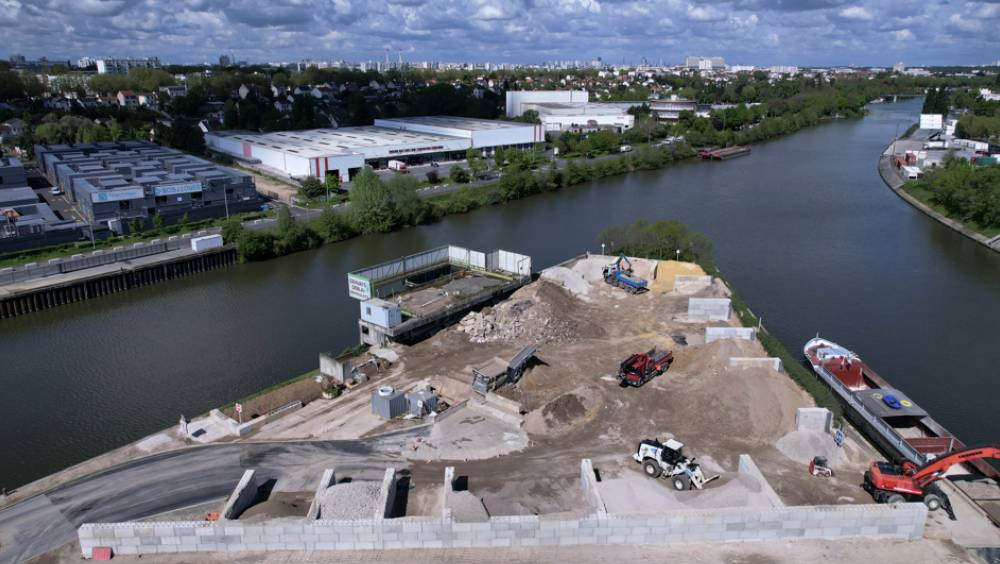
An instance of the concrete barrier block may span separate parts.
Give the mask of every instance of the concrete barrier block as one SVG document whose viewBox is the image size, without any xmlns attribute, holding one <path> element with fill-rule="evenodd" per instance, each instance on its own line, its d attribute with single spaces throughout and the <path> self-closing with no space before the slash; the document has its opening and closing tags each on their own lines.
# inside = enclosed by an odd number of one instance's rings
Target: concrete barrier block
<svg viewBox="0 0 1000 564">
<path fill-rule="evenodd" d="M 730 357 L 728 365 L 735 368 L 748 368 L 761 367 L 771 369 L 777 371 L 781 371 L 783 366 L 780 358 L 774 357 L 767 357 L 763 358 L 755 357 Z"/>
<path fill-rule="evenodd" d="M 797 408 L 795 422 L 797 431 L 813 431 L 817 432 L 830 433 L 832 429 L 832 414 L 827 408 L 813 407 Z"/>
<path fill-rule="evenodd" d="M 705 330 L 705 339 L 707 344 L 717 340 L 726 339 L 755 340 L 755 329 L 751 328 L 735 327 L 707 327 Z"/>
<path fill-rule="evenodd" d="M 223 520 L 234 520 L 238 518 L 239 514 L 249 507 L 256 499 L 258 486 L 254 470 L 246 470 L 232 493 L 229 497 L 222 513 Z"/>
<path fill-rule="evenodd" d="M 688 319 L 694 321 L 724 321 L 730 319 L 732 311 L 731 300 L 727 298 L 689 298 L 688 305 Z"/>
</svg>

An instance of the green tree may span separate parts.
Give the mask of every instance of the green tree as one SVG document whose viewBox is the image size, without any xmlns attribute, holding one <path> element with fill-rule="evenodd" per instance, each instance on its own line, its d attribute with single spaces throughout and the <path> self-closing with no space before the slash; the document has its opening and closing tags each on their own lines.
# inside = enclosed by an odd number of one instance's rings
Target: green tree
<svg viewBox="0 0 1000 564">
<path fill-rule="evenodd" d="M 162 230 L 165 225 L 165 220 L 161 214 L 158 213 L 153 216 L 152 224 L 153 222 L 153 227 L 157 230 Z"/>
<path fill-rule="evenodd" d="M 460 184 L 469 183 L 469 176 L 466 170 L 460 166 L 456 164 L 451 169 L 449 173 L 449 178 L 454 182 Z"/>
<path fill-rule="evenodd" d="M 137 234 L 141 233 L 144 229 L 144 224 L 142 220 L 138 218 L 133 218 L 129 223 L 129 233 L 133 234 Z"/>
<path fill-rule="evenodd" d="M 335 172 L 333 173 L 327 172 L 324 179 L 324 186 L 328 193 L 329 194 L 337 193 L 340 189 L 340 181 L 339 172 Z"/>
<path fill-rule="evenodd" d="M 321 237 L 327 242 L 335 242 L 347 239 L 357 234 L 352 225 L 350 219 L 346 213 L 336 211 L 331 207 L 327 207 L 321 214 L 317 221 L 317 229 Z"/>
<path fill-rule="evenodd" d="M 395 212 L 393 204 L 389 191 L 372 169 L 366 166 L 354 178 L 349 194 L 353 219 L 355 230 L 362 234 L 391 231 L 398 223 L 399 219 Z"/>
<path fill-rule="evenodd" d="M 314 176 L 310 175 L 301 181 L 300 187 L 298 190 L 298 195 L 304 199 L 311 199 L 320 197 L 325 195 L 326 189 L 322 183 Z"/>
<path fill-rule="evenodd" d="M 224 242 L 229 243 L 237 242 L 244 229 L 241 222 L 238 217 L 232 216 L 223 221 L 221 231 Z M 185 225 L 184 230 L 188 229 Z"/>
<path fill-rule="evenodd" d="M 185 212 L 180 219 L 178 223 L 178 228 L 182 231 L 186 231 L 189 227 L 190 221 L 189 216 L 187 212 Z"/>
<path fill-rule="evenodd" d="M 469 168 L 474 178 L 481 178 L 483 173 L 487 170 L 487 164 L 478 150 L 471 148 L 466 151 L 466 156 Z"/>
</svg>

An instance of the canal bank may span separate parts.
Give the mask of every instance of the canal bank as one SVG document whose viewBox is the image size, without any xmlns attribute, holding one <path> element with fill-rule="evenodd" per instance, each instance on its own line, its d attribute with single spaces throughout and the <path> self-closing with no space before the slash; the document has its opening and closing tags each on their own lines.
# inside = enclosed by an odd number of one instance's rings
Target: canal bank
<svg viewBox="0 0 1000 564">
<path fill-rule="evenodd" d="M 435 224 L 343 242 L 265 262 L 239 265 L 166 284 L 120 294 L 113 299 L 73 304 L 0 323 L 0 344 L 6 363 L 0 382 L 10 393 L 0 397 L 0 407 L 14 423 L 0 430 L 8 455 L 0 463 L 0 475 L 10 488 L 173 425 L 180 414 L 200 413 L 314 368 L 317 350 L 340 350 L 357 342 L 357 302 L 346 296 L 344 272 L 449 242 L 474 248 L 506 247 L 532 256 L 537 270 L 587 250 L 600 251 L 597 235 L 604 227 L 640 219 L 677 218 L 716 241 L 716 262 L 770 331 L 786 343 L 803 343 L 818 331 L 859 352 L 959 436 L 971 442 L 988 442 L 1000 435 L 1000 424 L 983 416 L 993 412 L 997 385 L 989 376 L 1000 363 L 1000 354 L 984 341 L 1000 311 L 996 293 L 1000 279 L 1000 257 L 918 212 L 887 191 L 871 162 L 900 122 L 913 122 L 920 111 L 919 101 L 876 105 L 865 119 L 833 122 L 757 146 L 749 156 L 720 163 L 683 163 L 671 168 L 611 178 L 447 218 Z M 950 375 L 944 387 L 939 374 Z"/>
<path fill-rule="evenodd" d="M 880 176 L 887 186 L 901 198 L 920 211 L 952 229 L 994 251 L 1000 253 L 1000 236 L 988 237 L 968 227 L 961 222 L 950 218 L 935 210 L 906 191 L 903 186 L 907 181 L 893 163 L 892 149 L 896 143 L 891 143 L 881 154 L 878 167 Z"/>
</svg>

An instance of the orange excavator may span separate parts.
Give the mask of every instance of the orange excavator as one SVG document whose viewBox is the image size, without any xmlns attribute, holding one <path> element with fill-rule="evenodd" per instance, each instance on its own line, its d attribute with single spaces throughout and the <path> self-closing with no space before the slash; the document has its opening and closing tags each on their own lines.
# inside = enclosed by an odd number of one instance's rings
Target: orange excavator
<svg viewBox="0 0 1000 564">
<path fill-rule="evenodd" d="M 934 459 L 919 467 L 910 461 L 897 465 L 885 462 L 873 462 L 864 476 L 865 481 L 864 486 L 877 503 L 899 503 L 911 501 L 923 501 L 931 511 L 944 507 L 954 521 L 954 517 L 947 495 L 934 483 L 945 477 L 946 473 L 953 465 L 985 458 L 1000 459 L 1000 444 L 974 448 L 969 448 Z"/>
</svg>

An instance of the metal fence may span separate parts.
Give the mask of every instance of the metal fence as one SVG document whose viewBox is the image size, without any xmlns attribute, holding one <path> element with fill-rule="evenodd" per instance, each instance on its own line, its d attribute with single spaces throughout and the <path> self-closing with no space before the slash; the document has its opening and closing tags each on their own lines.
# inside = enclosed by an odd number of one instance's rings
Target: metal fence
<svg viewBox="0 0 1000 564">
<path fill-rule="evenodd" d="M 155 239 L 145 242 L 135 243 L 129 246 L 117 246 L 109 250 L 96 250 L 86 254 L 75 254 L 68 258 L 54 258 L 43 264 L 29 263 L 19 267 L 11 267 L 0 269 L 0 286 L 14 284 L 55 275 L 73 272 L 96 267 L 182 249 L 190 249 L 190 238 L 217 233 L 219 229 L 209 229 L 175 236 L 171 236 L 166 239 Z"/>
</svg>

